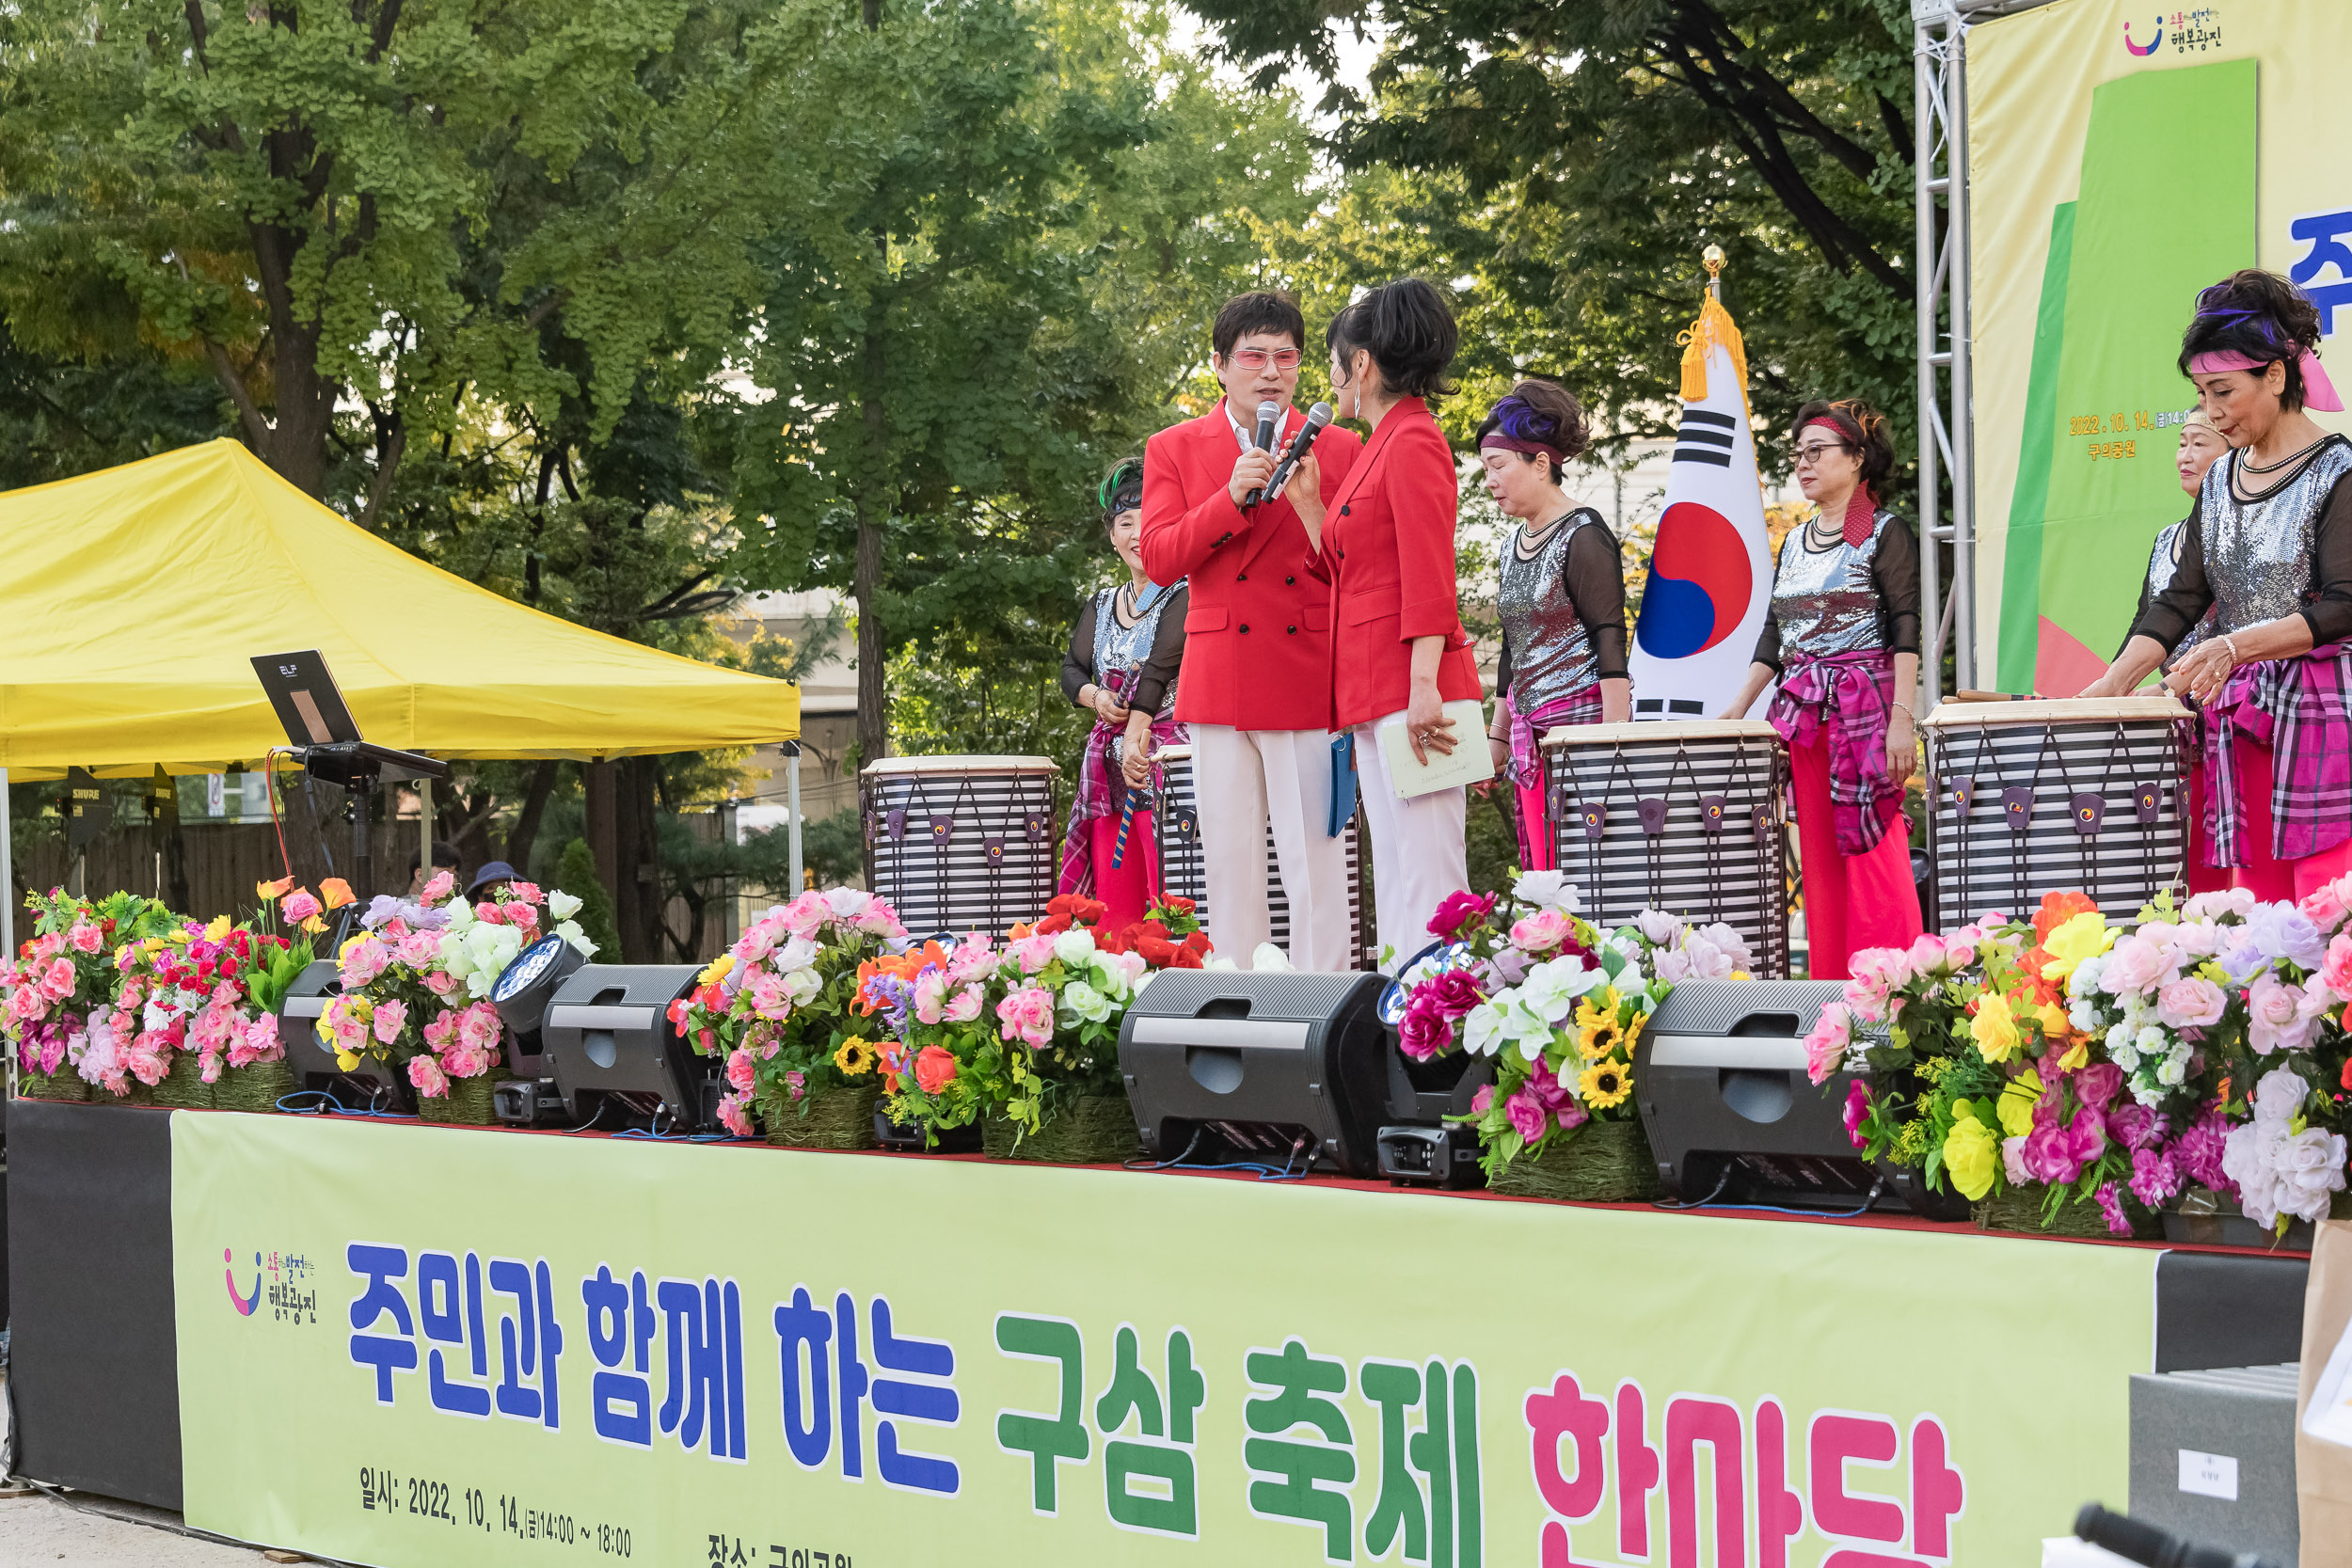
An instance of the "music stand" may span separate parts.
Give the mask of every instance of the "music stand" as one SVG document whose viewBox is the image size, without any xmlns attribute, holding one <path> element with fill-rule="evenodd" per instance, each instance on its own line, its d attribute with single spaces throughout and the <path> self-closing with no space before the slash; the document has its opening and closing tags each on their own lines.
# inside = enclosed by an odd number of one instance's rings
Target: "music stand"
<svg viewBox="0 0 2352 1568">
<path fill-rule="evenodd" d="M 366 897 L 371 883 L 367 799 L 379 780 L 442 779 L 450 774 L 448 763 L 422 754 L 397 750 L 365 741 L 319 650 L 253 657 L 251 663 L 288 737 L 291 751 L 310 776 L 343 787 L 350 799 L 353 825 L 354 888 L 356 893 Z"/>
</svg>

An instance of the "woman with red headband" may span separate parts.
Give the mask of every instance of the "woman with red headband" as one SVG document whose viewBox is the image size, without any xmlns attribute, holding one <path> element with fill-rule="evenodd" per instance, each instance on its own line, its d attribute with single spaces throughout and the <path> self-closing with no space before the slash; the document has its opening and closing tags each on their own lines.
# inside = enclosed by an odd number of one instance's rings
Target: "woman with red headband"
<svg viewBox="0 0 2352 1568">
<path fill-rule="evenodd" d="M 1519 521 L 1502 550 L 1497 603 L 1502 633 L 1496 683 L 1499 703 L 1487 735 L 1494 767 L 1515 784 L 1523 869 L 1554 869 L 1554 849 L 1535 739 L 1543 728 L 1630 719 L 1624 583 L 1618 541 L 1597 511 L 1573 505 L 1562 486 L 1564 466 L 1588 445 L 1588 424 L 1577 399 L 1554 383 L 1533 379 L 1520 381 L 1478 427 L 1478 443 L 1487 489 L 1503 514 Z"/>
<path fill-rule="evenodd" d="M 1780 678 L 1767 716 L 1790 745 L 1810 971 L 1813 979 L 1847 979 L 1851 953 L 1874 947 L 1908 947 L 1924 927 L 1909 851 L 1902 793 L 1916 762 L 1914 701 L 1918 673 L 1920 607 L 1918 545 L 1908 525 L 1877 503 L 1895 464 L 1883 417 L 1861 402 L 1816 402 L 1802 407 L 1792 428 L 1797 483 L 1818 514 L 1781 545 L 1772 600 L 1748 677 L 1724 718 L 1743 718 L 1768 682 Z"/>
<path fill-rule="evenodd" d="M 2265 901 L 2302 897 L 2352 868 L 2352 442 L 2323 430 L 2304 411 L 2344 408 L 2317 357 L 2321 318 L 2311 300 L 2282 277 L 2247 269 L 2201 293 L 2178 360 L 2232 451 L 2207 471 L 2169 586 L 2152 600 L 2116 662 L 2085 696 L 2128 693 L 2212 611 L 2205 637 L 2173 666 L 2165 685 L 2202 704 L 2201 775 L 2207 863 Z"/>
</svg>

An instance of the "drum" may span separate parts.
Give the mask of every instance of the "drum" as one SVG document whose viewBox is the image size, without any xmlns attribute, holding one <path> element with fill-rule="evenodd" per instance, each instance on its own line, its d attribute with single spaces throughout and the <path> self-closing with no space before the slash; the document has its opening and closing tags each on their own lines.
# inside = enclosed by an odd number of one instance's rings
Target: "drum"
<svg viewBox="0 0 2352 1568">
<path fill-rule="evenodd" d="M 1992 909 L 2025 916 L 2048 892 L 2083 891 L 2111 918 L 2131 919 L 2161 889 L 2180 886 L 2186 845 L 2184 765 L 2190 714 L 2169 695 L 1942 704 L 1922 722 L 1934 807 L 1928 822 L 1934 887 L 1927 920 L 1930 929 L 1948 930 Z"/>
<path fill-rule="evenodd" d="M 911 934 L 979 932 L 1000 938 L 1011 924 L 1041 919 L 1057 886 L 1061 845 L 1055 830 L 1054 786 L 1057 767 L 1041 757 L 949 755 L 885 758 L 868 765 L 860 776 L 867 887 L 888 900 Z"/>
<path fill-rule="evenodd" d="M 1157 753 L 1163 768 L 1163 786 L 1153 823 L 1164 892 L 1191 898 L 1205 927 L 1211 919 L 1205 886 L 1205 862 L 1200 837 L 1192 771 L 1192 747 L 1182 745 L 1164 748 Z M 1351 923 L 1360 968 L 1376 968 L 1377 950 L 1372 922 L 1362 895 L 1361 867 L 1367 855 L 1361 813 L 1357 813 L 1344 831 Z M 1288 905 L 1270 832 L 1265 846 L 1270 941 L 1286 948 L 1289 937 Z M 1248 955 L 1227 955 L 1238 961 Z"/>
<path fill-rule="evenodd" d="M 1721 922 L 1737 929 L 1748 946 L 1757 978 L 1786 978 L 1789 961 L 1788 899 L 1784 849 L 1788 771 L 1786 745 L 1769 722 L 1742 721 L 1652 721 L 1559 727 L 1540 736 L 1557 864 L 1581 895 L 1580 911 L 1606 931 L 1648 907 L 1702 924 Z"/>
</svg>

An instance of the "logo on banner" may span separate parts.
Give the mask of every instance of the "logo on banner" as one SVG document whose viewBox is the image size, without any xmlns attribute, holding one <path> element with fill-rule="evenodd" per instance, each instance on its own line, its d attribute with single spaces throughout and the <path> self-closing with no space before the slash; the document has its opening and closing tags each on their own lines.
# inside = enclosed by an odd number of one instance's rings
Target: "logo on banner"
<svg viewBox="0 0 2352 1568">
<path fill-rule="evenodd" d="M 238 1291 L 234 1269 L 234 1255 L 231 1249 L 224 1248 L 225 1280 L 229 1295 L 239 1315 L 248 1317 L 252 1315 L 261 1299 L 261 1255 L 257 1252 L 254 1257 L 254 1280 L 250 1291 L 242 1296 Z"/>
<path fill-rule="evenodd" d="M 223 1248 L 225 1288 L 239 1317 L 252 1318 L 266 1303 L 271 1320 L 298 1326 L 318 1322 L 313 1265 L 300 1254 L 275 1250 L 253 1253 L 253 1281 L 248 1291 L 239 1291 L 235 1248 Z"/>
<path fill-rule="evenodd" d="M 2175 53 L 2201 52 L 2220 47 L 2221 41 L 2217 6 L 2158 12 L 2153 19 L 2151 40 L 2144 45 L 2135 40 L 2133 24 L 2127 20 L 2122 28 L 2125 46 L 2130 56 L 2144 58 L 2159 52 L 2169 35 Z"/>
</svg>

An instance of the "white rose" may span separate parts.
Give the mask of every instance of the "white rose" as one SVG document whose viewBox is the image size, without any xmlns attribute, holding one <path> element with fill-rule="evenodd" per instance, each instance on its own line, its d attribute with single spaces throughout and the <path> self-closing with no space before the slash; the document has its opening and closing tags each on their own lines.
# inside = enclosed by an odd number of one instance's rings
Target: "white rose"
<svg viewBox="0 0 2352 1568">
<path fill-rule="evenodd" d="M 2288 1068 L 2272 1068 L 2256 1085 L 2252 1107 L 2252 1120 L 2257 1125 L 2275 1126 L 2282 1131 L 2298 1111 L 2308 1092 L 2308 1086 L 2301 1077 Z"/>
<path fill-rule="evenodd" d="M 559 921 L 566 921 L 576 914 L 583 905 L 580 897 L 559 889 L 549 894 L 547 900 L 549 912 Z"/>
<path fill-rule="evenodd" d="M 2279 1207 L 2298 1218 L 2316 1223 L 2328 1215 L 2331 1195 L 2345 1188 L 2346 1142 L 2343 1136 L 2318 1128 L 2309 1128 L 2285 1139 L 2277 1151 Z"/>
<path fill-rule="evenodd" d="M 1514 880 L 1512 895 L 1514 901 L 1567 913 L 1576 913 L 1580 901 L 1576 889 L 1568 882 L 1565 873 L 1556 869 L 1523 873 Z"/>
<path fill-rule="evenodd" d="M 576 921 L 566 919 L 556 925 L 555 933 L 584 957 L 593 957 L 596 950 L 596 944 L 586 938 L 582 929 Z"/>
<path fill-rule="evenodd" d="M 1293 967 L 1286 950 L 1271 942 L 1260 943 L 1252 955 L 1252 969 L 1260 973 L 1277 973 L 1291 972 Z"/>
<path fill-rule="evenodd" d="M 1677 916 L 1654 909 L 1645 908 L 1635 915 L 1635 924 L 1646 939 L 1653 943 L 1662 944 L 1672 942 L 1682 929 L 1682 923 Z"/>
<path fill-rule="evenodd" d="M 1492 1001 L 1477 1004 L 1462 1021 L 1462 1037 L 1465 1049 L 1473 1054 L 1492 1055 L 1505 1037 L 1506 1022 L 1504 1011 Z"/>
<path fill-rule="evenodd" d="M 1106 1020 L 1112 1009 L 1111 1001 L 1085 980 L 1071 981 L 1062 988 L 1060 1000 L 1065 1010 L 1081 1020 L 1097 1022 Z"/>
<path fill-rule="evenodd" d="M 1058 934 L 1054 941 L 1054 950 L 1056 957 L 1071 969 L 1085 969 L 1097 949 L 1091 932 L 1084 927 L 1076 927 Z"/>
</svg>

